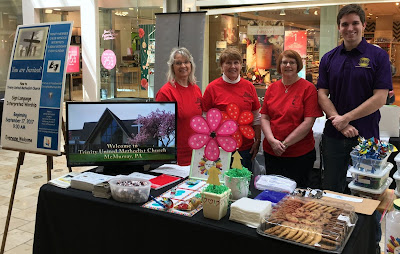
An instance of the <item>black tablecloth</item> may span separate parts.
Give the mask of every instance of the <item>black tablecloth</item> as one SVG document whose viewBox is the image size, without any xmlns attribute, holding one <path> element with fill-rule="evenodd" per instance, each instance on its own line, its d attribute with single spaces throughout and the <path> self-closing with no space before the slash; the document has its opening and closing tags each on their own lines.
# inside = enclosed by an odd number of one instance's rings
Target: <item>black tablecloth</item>
<svg viewBox="0 0 400 254">
<path fill-rule="evenodd" d="M 259 235 L 254 228 L 250 228 L 241 224 L 229 221 L 229 209 L 227 215 L 219 221 L 204 218 L 202 210 L 192 217 L 188 217 L 144 208 L 136 204 L 119 203 L 111 199 L 102 199 L 93 197 L 91 193 L 74 189 L 62 189 L 45 183 L 40 190 L 38 200 L 33 249 L 34 254 L 53 254 L 64 253 L 68 254 L 99 253 L 132 253 L 145 248 L 152 252 L 167 251 L 181 253 L 181 252 L 202 251 L 213 253 L 230 250 L 238 251 L 244 247 L 249 251 L 259 250 L 270 253 L 321 253 L 321 252 Z M 373 217 L 359 214 L 358 222 L 343 252 L 351 254 L 358 253 L 362 254 L 375 253 L 375 230 L 376 222 Z M 156 196 L 167 190 L 170 186 L 156 191 L 152 190 L 151 194 Z M 257 190 L 251 189 L 253 196 L 258 194 Z"/>
</svg>

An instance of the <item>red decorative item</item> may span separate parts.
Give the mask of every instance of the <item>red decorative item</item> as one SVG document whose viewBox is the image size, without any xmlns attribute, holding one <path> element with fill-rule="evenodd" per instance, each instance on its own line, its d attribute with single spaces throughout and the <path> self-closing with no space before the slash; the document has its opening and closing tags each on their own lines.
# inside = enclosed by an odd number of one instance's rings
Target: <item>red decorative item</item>
<svg viewBox="0 0 400 254">
<path fill-rule="evenodd" d="M 148 83 L 147 79 L 143 78 L 141 81 L 141 86 L 147 90 L 148 88 Z"/>
<path fill-rule="evenodd" d="M 252 128 L 250 124 L 252 123 L 254 118 L 253 114 L 249 111 L 245 111 L 241 112 L 239 108 L 236 104 L 232 103 L 226 107 L 226 112 L 222 115 L 226 115 L 224 116 L 227 117 L 222 119 L 231 119 L 237 122 L 239 126 L 238 130 L 234 133 L 233 137 L 234 137 L 237 143 L 237 148 L 239 148 L 242 144 L 243 140 L 243 136 L 248 139 L 252 139 L 255 137 L 255 133 L 253 128 Z"/>
<path fill-rule="evenodd" d="M 139 28 L 138 33 L 139 33 L 139 37 L 142 38 L 144 37 L 145 33 L 145 31 L 141 28 Z"/>
</svg>

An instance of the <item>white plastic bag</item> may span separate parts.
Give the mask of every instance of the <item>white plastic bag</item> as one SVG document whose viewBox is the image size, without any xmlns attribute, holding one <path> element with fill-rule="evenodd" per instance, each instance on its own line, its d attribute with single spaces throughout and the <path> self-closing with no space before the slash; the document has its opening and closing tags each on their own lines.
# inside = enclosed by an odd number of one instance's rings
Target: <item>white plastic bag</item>
<svg viewBox="0 0 400 254">
<path fill-rule="evenodd" d="M 295 181 L 289 178 L 283 177 L 285 176 L 275 175 L 259 175 L 255 177 L 254 183 L 255 187 L 259 190 L 270 190 L 279 192 L 292 193 L 295 189 L 297 185 Z"/>
</svg>

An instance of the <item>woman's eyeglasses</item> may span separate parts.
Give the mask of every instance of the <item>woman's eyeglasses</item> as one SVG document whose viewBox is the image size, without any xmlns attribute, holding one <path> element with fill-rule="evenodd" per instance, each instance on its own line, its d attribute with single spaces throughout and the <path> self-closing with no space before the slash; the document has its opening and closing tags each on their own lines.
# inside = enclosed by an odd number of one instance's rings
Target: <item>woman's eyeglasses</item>
<svg viewBox="0 0 400 254">
<path fill-rule="evenodd" d="M 176 64 L 174 65 L 181 66 L 182 64 L 186 65 L 190 64 L 190 61 L 186 61 L 182 62 L 181 61 L 177 61 L 173 63 Z"/>
<path fill-rule="evenodd" d="M 282 65 L 286 66 L 288 64 L 292 66 L 298 64 L 294 61 L 282 61 L 281 64 Z"/>
</svg>

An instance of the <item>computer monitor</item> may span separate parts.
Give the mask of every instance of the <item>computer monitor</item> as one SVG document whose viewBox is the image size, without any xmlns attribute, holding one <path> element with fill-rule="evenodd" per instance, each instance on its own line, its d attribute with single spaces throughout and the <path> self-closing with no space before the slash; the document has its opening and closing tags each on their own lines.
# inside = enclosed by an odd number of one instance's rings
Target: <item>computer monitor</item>
<svg viewBox="0 0 400 254">
<path fill-rule="evenodd" d="M 111 170 L 123 168 L 137 169 L 155 167 L 165 163 L 176 163 L 177 157 L 176 147 L 177 141 L 176 119 L 177 115 L 177 106 L 175 102 L 67 102 L 66 107 L 67 154 L 67 163 L 68 167 L 81 166 L 104 166 Z"/>
</svg>

